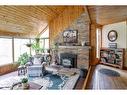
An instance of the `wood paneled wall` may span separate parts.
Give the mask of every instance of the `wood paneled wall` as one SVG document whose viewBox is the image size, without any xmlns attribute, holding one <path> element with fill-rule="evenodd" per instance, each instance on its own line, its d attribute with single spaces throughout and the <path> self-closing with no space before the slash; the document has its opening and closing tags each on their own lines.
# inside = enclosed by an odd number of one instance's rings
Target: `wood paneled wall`
<svg viewBox="0 0 127 95">
<path fill-rule="evenodd" d="M 98 24 L 94 24 L 96 23 L 92 24 L 91 23 L 90 30 L 90 43 L 92 47 L 92 49 L 90 53 L 90 64 L 93 65 L 98 64 L 99 59 L 97 58 L 96 57 L 96 42 L 97 44 L 96 37 L 96 29 L 98 28 L 102 28 L 102 26 Z"/>
<path fill-rule="evenodd" d="M 124 62 L 124 67 L 127 71 L 127 50 L 125 50 Z"/>
<path fill-rule="evenodd" d="M 90 31 L 90 42 L 92 43 L 90 43 L 92 47 L 90 54 L 90 62 L 91 66 L 93 64 L 95 64 L 96 56 L 96 25 L 95 24 L 91 24 Z"/>
<path fill-rule="evenodd" d="M 13 71 L 17 70 L 18 64 L 6 64 L 8 65 L 0 66 L 0 75 L 1 75 L 12 72 Z"/>
<path fill-rule="evenodd" d="M 62 12 L 64 13 L 62 13 L 55 18 L 51 21 L 50 20 L 49 24 L 50 38 L 50 43 L 53 43 L 51 41 L 53 41 L 57 35 L 61 32 L 63 32 L 63 30 L 64 30 L 77 18 L 85 11 L 83 7 L 84 6 L 69 6 Z"/>
<path fill-rule="evenodd" d="M 52 45 L 52 41 L 54 41 L 54 40 L 60 32 L 64 32 L 62 31 L 64 30 L 71 25 L 72 22 L 78 18 L 84 11 L 85 13 L 84 7 L 80 6 L 70 6 L 64 10 L 65 11 L 49 23 L 50 39 L 50 45 Z M 92 47 L 92 49 L 90 53 L 90 64 L 93 65 L 97 63 L 98 61 L 98 59 L 96 59 L 96 28 L 99 26 L 96 24 L 91 24 L 90 29 L 90 43 Z"/>
</svg>

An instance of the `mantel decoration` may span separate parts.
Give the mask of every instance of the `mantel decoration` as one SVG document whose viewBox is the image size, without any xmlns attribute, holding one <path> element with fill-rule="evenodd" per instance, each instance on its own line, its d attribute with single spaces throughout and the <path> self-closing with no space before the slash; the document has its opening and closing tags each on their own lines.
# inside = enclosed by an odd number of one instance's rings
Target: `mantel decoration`
<svg viewBox="0 0 127 95">
<path fill-rule="evenodd" d="M 78 37 L 77 33 L 78 35 L 78 31 L 76 30 L 65 30 L 63 33 L 63 42 L 66 43 L 77 43 Z"/>
<path fill-rule="evenodd" d="M 108 35 L 108 39 L 109 41 L 113 42 L 117 40 L 118 35 L 116 30 L 112 30 L 110 31 L 109 31 Z"/>
</svg>

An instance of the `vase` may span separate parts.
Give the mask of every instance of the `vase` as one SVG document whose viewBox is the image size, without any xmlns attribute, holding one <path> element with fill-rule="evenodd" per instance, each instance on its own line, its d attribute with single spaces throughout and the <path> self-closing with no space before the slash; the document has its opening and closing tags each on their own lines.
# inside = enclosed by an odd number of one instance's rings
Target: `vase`
<svg viewBox="0 0 127 95">
<path fill-rule="evenodd" d="M 28 83 L 22 83 L 22 88 L 24 89 L 28 89 L 29 88 Z"/>
<path fill-rule="evenodd" d="M 85 41 L 82 41 L 81 44 L 83 46 L 85 46 Z"/>
</svg>

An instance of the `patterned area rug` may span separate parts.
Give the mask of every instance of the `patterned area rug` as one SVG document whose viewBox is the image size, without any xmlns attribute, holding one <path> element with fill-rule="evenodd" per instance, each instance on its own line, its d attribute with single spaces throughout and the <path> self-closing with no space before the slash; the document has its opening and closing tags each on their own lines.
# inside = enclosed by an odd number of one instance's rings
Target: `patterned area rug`
<svg viewBox="0 0 127 95">
<path fill-rule="evenodd" d="M 69 77 L 67 76 L 61 76 L 54 74 L 55 75 L 51 74 L 47 74 L 47 76 L 46 74 L 43 78 L 39 77 L 34 78 L 36 77 L 29 77 L 29 80 L 35 83 L 40 84 L 43 86 L 42 89 L 62 89 L 67 81 L 69 80 Z"/>
<path fill-rule="evenodd" d="M 107 69 L 102 68 L 104 69 L 100 69 L 99 72 L 108 76 L 119 77 L 121 75 L 117 72 L 113 70 Z"/>
<path fill-rule="evenodd" d="M 78 80 L 78 79 L 80 76 L 80 74 L 78 73 L 74 75 L 69 77 L 69 76 L 62 75 L 52 74 L 47 74 L 43 77 L 28 77 L 29 81 L 36 83 L 43 86 L 41 89 L 42 90 L 46 90 L 46 89 L 48 90 L 53 89 L 57 90 L 62 89 L 73 89 Z M 13 85 L 19 82 L 21 82 L 21 80 L 23 77 L 27 77 L 25 76 L 17 76 L 13 77 L 14 76 L 7 78 L 0 81 L 0 89 L 10 89 L 12 86 Z"/>
</svg>

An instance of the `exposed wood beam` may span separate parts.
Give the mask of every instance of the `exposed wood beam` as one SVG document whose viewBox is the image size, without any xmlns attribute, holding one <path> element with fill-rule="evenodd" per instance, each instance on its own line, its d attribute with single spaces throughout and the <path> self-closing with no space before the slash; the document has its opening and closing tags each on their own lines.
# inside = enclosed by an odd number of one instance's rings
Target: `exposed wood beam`
<svg viewBox="0 0 127 95">
<path fill-rule="evenodd" d="M 92 23 L 89 11 L 88 12 L 88 7 L 86 5 L 84 8 L 87 15 L 90 23 Z"/>
<path fill-rule="evenodd" d="M 38 37 L 42 34 L 48 29 L 48 25 L 36 36 Z"/>
</svg>

